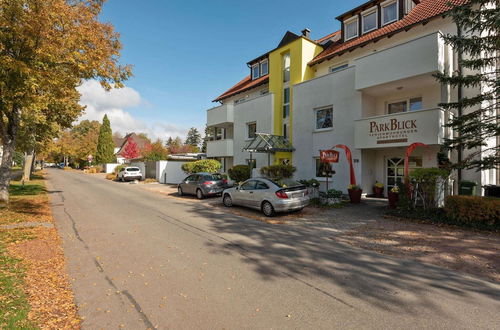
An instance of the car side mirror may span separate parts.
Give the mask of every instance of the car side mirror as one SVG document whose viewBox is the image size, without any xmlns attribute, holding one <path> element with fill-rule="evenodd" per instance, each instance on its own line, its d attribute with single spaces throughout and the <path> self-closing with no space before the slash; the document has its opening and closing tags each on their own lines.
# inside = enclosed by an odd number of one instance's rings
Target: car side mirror
<svg viewBox="0 0 500 330">
<path fill-rule="evenodd" d="M 240 190 L 241 186 L 237 186 L 236 189 L 236 190 Z"/>
</svg>

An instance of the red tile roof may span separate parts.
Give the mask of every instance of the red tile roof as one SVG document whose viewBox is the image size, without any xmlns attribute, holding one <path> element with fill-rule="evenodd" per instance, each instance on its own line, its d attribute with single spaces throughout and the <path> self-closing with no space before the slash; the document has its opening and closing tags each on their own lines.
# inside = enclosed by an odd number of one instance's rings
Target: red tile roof
<svg viewBox="0 0 500 330">
<path fill-rule="evenodd" d="M 215 99 L 213 102 L 217 102 L 237 94 L 267 83 L 269 79 L 269 75 L 266 75 L 254 80 L 251 79 L 250 75 L 246 77 L 241 81 L 232 87 L 227 91 Z"/>
<path fill-rule="evenodd" d="M 340 29 L 339 31 L 334 32 L 317 40 L 316 39 L 316 43 L 322 43 L 322 42 L 335 36 L 340 34 L 341 33 Z"/>
<path fill-rule="evenodd" d="M 358 38 L 342 43 L 334 43 L 314 58 L 308 65 L 313 65 L 329 59 L 346 51 L 351 50 L 365 44 L 387 36 L 392 35 L 410 28 L 416 25 L 440 16 L 452 8 L 448 5 L 449 2 L 455 5 L 461 5 L 467 3 L 469 0 L 422 0 L 411 12 L 402 19 Z"/>
</svg>

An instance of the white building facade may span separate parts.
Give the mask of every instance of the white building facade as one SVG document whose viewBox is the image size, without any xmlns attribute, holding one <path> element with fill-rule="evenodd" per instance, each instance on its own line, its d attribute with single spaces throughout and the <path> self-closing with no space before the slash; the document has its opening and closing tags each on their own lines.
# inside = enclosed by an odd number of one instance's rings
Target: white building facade
<svg viewBox="0 0 500 330">
<path fill-rule="evenodd" d="M 290 117 L 291 131 L 287 137 L 295 149 L 291 155 L 291 161 L 297 169 L 296 179 L 318 179 L 322 184 L 326 182 L 319 159 L 319 150 L 329 149 L 341 143 L 351 149 L 357 182 L 367 194 L 371 193 L 374 182 L 382 182 L 389 189 L 403 179 L 405 153 L 408 146 L 417 142 L 424 143 L 428 147 L 419 147 L 410 155 L 409 169 L 439 167 L 440 144 L 454 132 L 444 126 L 454 114 L 439 107 L 439 104 L 457 100 L 458 91 L 440 84 L 434 76 L 438 72 L 449 73 L 457 70 L 457 55 L 442 39 L 441 34 L 457 34 L 457 28 L 450 18 L 444 18 L 446 0 L 404 1 L 391 0 L 387 1 L 371 1 L 338 17 L 343 23 L 342 30 L 315 42 L 321 49 L 306 60 L 311 75 L 292 85 L 291 104 L 294 108 Z M 209 127 L 220 127 L 226 130 L 219 141 L 209 141 L 207 157 L 225 159 L 225 169 L 235 165 L 248 163 L 249 154 L 243 150 L 249 138 L 249 123 L 256 122 L 256 132 L 286 135 L 275 126 L 277 115 L 274 103 L 284 99 L 273 88 L 272 75 L 276 72 L 271 51 L 269 81 L 260 85 L 241 90 L 238 84 L 217 99 L 222 105 L 208 111 L 207 122 Z M 341 162 L 331 165 L 335 173 L 328 186 L 346 192 L 349 181 L 349 167 L 341 150 Z M 499 184 L 499 170 L 462 171 L 461 180 L 475 181 L 479 186 Z M 280 155 L 253 155 L 257 160 L 257 167 L 267 165 L 270 158 L 274 164 L 280 161 Z M 479 90 L 464 90 L 464 96 L 479 94 Z M 444 154 L 455 161 L 457 154 Z M 227 111 L 224 116 L 216 117 L 219 112 Z M 307 33 L 300 37 L 310 41 Z M 494 139 L 489 143 L 499 143 Z"/>
</svg>

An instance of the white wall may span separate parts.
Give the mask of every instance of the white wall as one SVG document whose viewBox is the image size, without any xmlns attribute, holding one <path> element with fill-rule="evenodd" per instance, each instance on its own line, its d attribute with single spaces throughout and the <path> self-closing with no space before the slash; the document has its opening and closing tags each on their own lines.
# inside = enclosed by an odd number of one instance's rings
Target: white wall
<svg viewBox="0 0 500 330">
<path fill-rule="evenodd" d="M 179 184 L 182 180 L 188 176 L 181 168 L 183 164 L 188 163 L 184 161 L 157 161 L 156 164 L 156 179 L 159 183 L 168 184 Z"/>
<path fill-rule="evenodd" d="M 116 167 L 122 164 L 114 163 L 103 164 L 103 169 L 104 173 L 113 173 Z"/>
<path fill-rule="evenodd" d="M 298 168 L 295 177 L 299 179 L 309 179 L 314 178 L 316 173 L 314 157 L 319 157 L 319 149 L 328 149 L 338 144 L 345 144 L 350 148 L 354 159 L 358 160 L 354 165 L 357 179 L 361 181 L 361 151 L 354 149 L 354 120 L 361 118 L 362 101 L 361 93 L 355 90 L 354 85 L 355 76 L 353 67 L 326 75 L 294 86 L 293 102 L 294 106 L 294 115 L 293 126 L 295 151 L 293 157 L 294 165 Z M 349 167 L 343 150 L 340 150 L 340 163 L 331 165 L 336 172 L 333 178 L 333 182 L 329 182 L 329 187 L 346 192 L 349 184 Z M 326 106 L 333 106 L 333 129 L 320 132 L 315 131 L 315 109 Z M 318 178 L 321 182 L 325 182 L 325 178 Z"/>
<path fill-rule="evenodd" d="M 272 133 L 273 117 L 272 119 L 273 110 L 274 94 L 266 94 L 268 95 L 258 97 L 252 100 L 234 106 L 234 165 L 239 165 L 246 164 L 246 159 L 250 158 L 250 153 L 242 150 L 252 140 L 247 138 L 247 129 L 246 124 L 250 122 L 257 122 L 257 132 L 262 133 Z M 253 154 L 252 158 L 257 160 L 257 167 L 267 166 L 268 162 L 267 154 Z"/>
</svg>

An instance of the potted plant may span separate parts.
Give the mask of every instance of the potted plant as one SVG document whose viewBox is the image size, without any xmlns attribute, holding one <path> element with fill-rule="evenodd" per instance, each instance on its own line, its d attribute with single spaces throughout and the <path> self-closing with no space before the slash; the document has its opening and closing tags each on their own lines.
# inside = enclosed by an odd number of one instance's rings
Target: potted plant
<svg viewBox="0 0 500 330">
<path fill-rule="evenodd" d="M 384 187 L 383 183 L 376 181 L 375 185 L 374 183 L 373 191 L 376 198 L 382 198 L 383 196 Z"/>
<path fill-rule="evenodd" d="M 389 207 L 393 209 L 397 207 L 396 206 L 399 200 L 399 187 L 395 186 L 388 192 L 388 195 Z"/>
<path fill-rule="evenodd" d="M 348 187 L 348 191 L 351 203 L 352 203 L 356 204 L 361 202 L 361 200 L 362 190 L 360 186 L 356 185 L 349 185 Z"/>
</svg>

